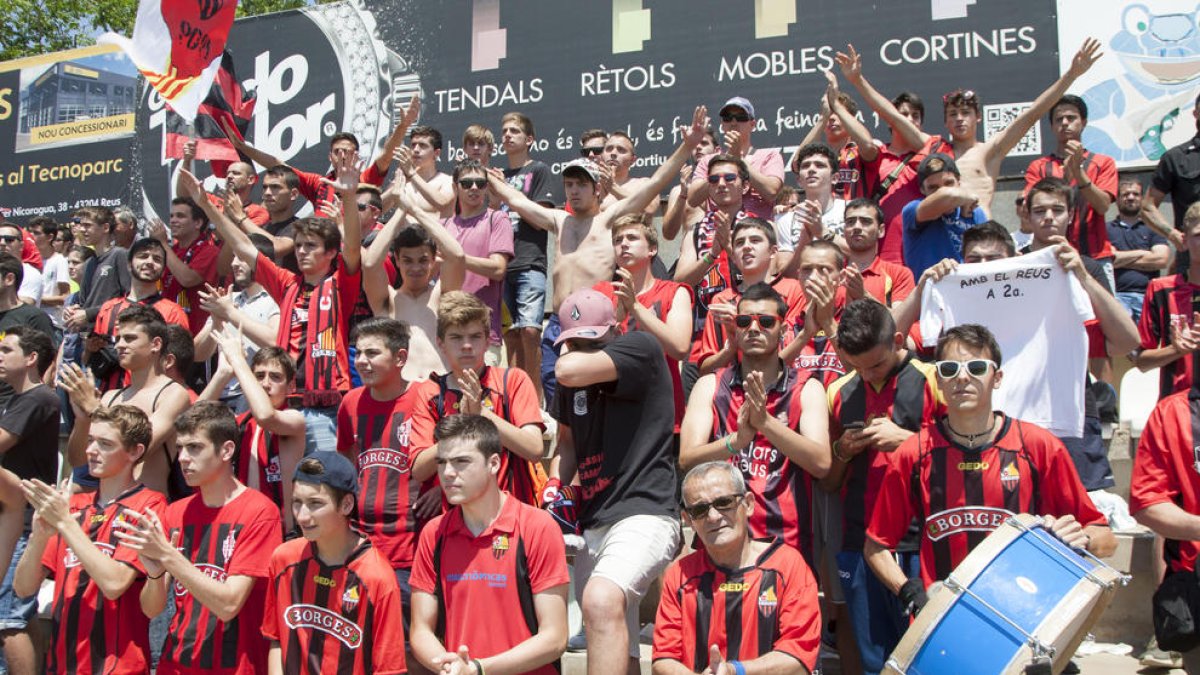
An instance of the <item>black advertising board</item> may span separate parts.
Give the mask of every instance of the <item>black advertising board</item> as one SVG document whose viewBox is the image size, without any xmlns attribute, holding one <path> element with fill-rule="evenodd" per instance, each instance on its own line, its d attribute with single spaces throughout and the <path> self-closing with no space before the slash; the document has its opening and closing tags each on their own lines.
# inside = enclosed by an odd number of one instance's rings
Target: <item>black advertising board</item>
<svg viewBox="0 0 1200 675">
<path fill-rule="evenodd" d="M 229 42 L 239 80 L 259 95 L 248 140 L 290 164 L 315 172 L 326 170 L 328 140 L 337 130 L 351 130 L 362 140 L 364 158 L 375 155 L 412 93 L 423 94 L 422 122 L 443 132 L 442 168 L 448 170 L 461 154 L 461 133 L 468 124 L 481 122 L 498 131 L 501 115 L 514 109 L 530 115 L 538 130 L 535 155 L 554 166 L 578 156 L 576 135 L 586 128 L 624 129 L 637 141 L 637 174 L 649 174 L 678 142 L 674 127 L 687 119 L 694 104 L 707 104 L 714 119 L 722 102 L 734 95 L 749 97 L 757 111 L 755 147 L 794 147 L 819 119 L 819 99 L 827 85 L 821 70 L 833 66 L 833 55 L 851 41 L 863 55 L 865 75 L 886 95 L 915 90 L 927 103 L 926 131 L 943 134 L 941 94 L 958 87 L 974 89 L 984 104 L 981 138 L 1001 128 L 1059 74 L 1059 59 L 1054 0 L 891 0 L 877 3 L 816 0 L 756 0 L 734 3 L 711 0 L 462 0 L 436 3 L 417 0 L 365 0 L 312 7 L 237 21 Z M 133 67 L 110 48 L 92 48 L 0 65 L 0 214 L 22 221 L 40 211 L 62 217 L 82 203 L 130 203 L 149 216 L 165 213 L 177 161 L 163 158 L 164 109 L 161 99 L 138 80 L 136 135 L 128 129 L 134 116 L 112 100 L 103 111 L 74 103 L 52 110 L 53 120 L 20 113 L 24 104 L 34 111 L 39 78 L 57 68 L 41 87 L 93 70 L 93 82 L 69 87 L 131 91 L 113 80 Z M 1048 150 L 1048 128 L 1043 120 L 1004 164 L 1004 175 L 1019 174 L 1030 159 Z M 861 117 L 879 138 L 887 139 L 887 131 L 859 99 Z M 41 126 L 38 145 L 20 125 L 28 118 Z"/>
</svg>

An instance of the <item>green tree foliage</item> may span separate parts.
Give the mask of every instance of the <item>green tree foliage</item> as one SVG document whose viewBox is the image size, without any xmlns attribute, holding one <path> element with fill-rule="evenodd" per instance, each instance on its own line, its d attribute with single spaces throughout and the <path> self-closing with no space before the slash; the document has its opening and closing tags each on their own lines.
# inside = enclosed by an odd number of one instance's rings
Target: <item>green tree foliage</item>
<svg viewBox="0 0 1200 675">
<path fill-rule="evenodd" d="M 0 61 L 91 45 L 100 33 L 110 31 L 131 36 L 137 12 L 138 0 L 2 0 L 0 4 L 0 25 L 5 27 L 0 33 Z M 239 17 L 256 15 L 293 9 L 328 0 L 241 0 L 237 13 Z"/>
</svg>

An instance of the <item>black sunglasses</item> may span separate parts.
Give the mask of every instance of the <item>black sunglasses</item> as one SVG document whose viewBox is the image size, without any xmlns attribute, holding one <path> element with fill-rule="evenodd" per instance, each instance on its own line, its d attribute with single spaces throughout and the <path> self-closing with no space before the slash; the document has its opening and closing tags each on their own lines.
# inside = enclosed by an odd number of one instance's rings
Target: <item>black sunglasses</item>
<svg viewBox="0 0 1200 675">
<path fill-rule="evenodd" d="M 708 515 L 710 509 L 714 508 L 719 512 L 724 513 L 735 509 L 739 504 L 744 496 L 744 494 L 728 495 L 716 498 L 710 502 L 703 502 L 691 505 L 683 505 L 683 509 L 692 519 L 697 520 L 704 518 Z"/>
<path fill-rule="evenodd" d="M 736 173 L 730 172 L 728 173 L 709 174 L 707 177 L 707 181 L 712 185 L 716 185 L 723 179 L 728 184 L 732 183 L 740 176 Z"/>
<path fill-rule="evenodd" d="M 973 359 L 965 361 L 944 360 L 936 362 L 937 374 L 944 379 L 951 379 L 956 378 L 964 366 L 968 374 L 973 377 L 980 378 L 987 374 L 989 368 L 995 368 L 996 364 L 992 361 L 987 359 Z"/>
<path fill-rule="evenodd" d="M 21 237 L 14 235 L 0 235 L 0 242 L 7 243 L 13 243 L 21 241 Z"/>
<path fill-rule="evenodd" d="M 585 157 L 594 156 L 598 156 L 602 154 L 604 150 L 603 146 L 595 146 L 591 147 L 584 147 L 580 149 L 580 155 Z"/>
<path fill-rule="evenodd" d="M 740 314 L 735 317 L 735 324 L 738 328 L 745 329 L 750 327 L 752 323 L 756 321 L 761 328 L 768 330 L 774 328 L 780 319 L 776 316 L 767 314 Z"/>
<path fill-rule="evenodd" d="M 724 122 L 737 122 L 742 123 L 747 122 L 753 119 L 749 114 L 743 112 L 741 113 L 720 113 L 720 119 Z"/>
<path fill-rule="evenodd" d="M 488 182 L 486 178 L 464 178 L 459 180 L 458 181 L 458 185 L 464 189 L 477 188 L 482 189 L 487 186 Z"/>
</svg>

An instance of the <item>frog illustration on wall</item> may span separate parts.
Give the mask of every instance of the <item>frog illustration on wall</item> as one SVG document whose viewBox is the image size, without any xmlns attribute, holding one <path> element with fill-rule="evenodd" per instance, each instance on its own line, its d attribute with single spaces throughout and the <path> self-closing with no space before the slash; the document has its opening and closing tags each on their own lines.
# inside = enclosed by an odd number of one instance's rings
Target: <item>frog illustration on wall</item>
<svg viewBox="0 0 1200 675">
<path fill-rule="evenodd" d="M 1185 12 L 1153 12 L 1145 4 L 1131 4 L 1122 9 L 1121 28 L 1108 43 L 1110 54 L 1118 59 L 1123 72 L 1088 89 L 1083 96 L 1089 108 L 1089 119 L 1082 138 L 1084 145 L 1093 151 L 1112 156 L 1120 164 L 1155 162 L 1173 143 L 1164 142 L 1164 136 L 1178 124 L 1184 124 L 1186 132 L 1176 143 L 1191 137 L 1192 113 L 1200 79 L 1200 4 Z"/>
</svg>

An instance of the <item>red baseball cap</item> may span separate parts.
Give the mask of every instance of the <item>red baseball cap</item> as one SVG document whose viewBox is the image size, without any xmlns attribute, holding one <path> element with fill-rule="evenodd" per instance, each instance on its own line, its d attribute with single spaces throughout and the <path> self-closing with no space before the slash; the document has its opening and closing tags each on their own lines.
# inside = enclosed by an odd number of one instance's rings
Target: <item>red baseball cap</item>
<svg viewBox="0 0 1200 675">
<path fill-rule="evenodd" d="M 596 290 L 586 288 L 574 292 L 565 299 L 558 312 L 558 316 L 562 331 L 554 343 L 556 346 L 569 339 L 579 338 L 590 339 L 598 339 L 608 332 L 616 323 L 612 301 Z"/>
</svg>

